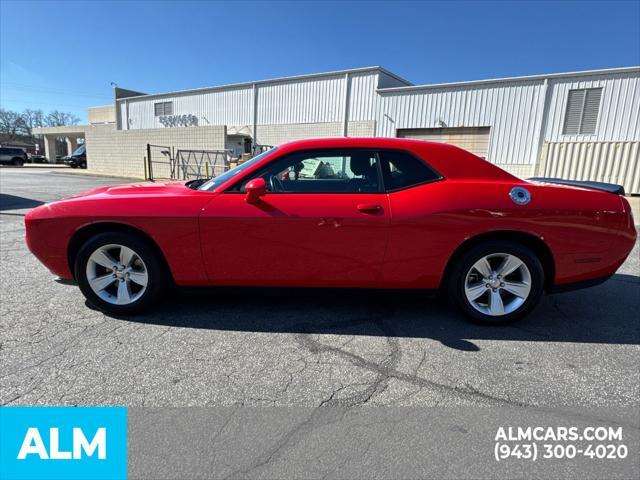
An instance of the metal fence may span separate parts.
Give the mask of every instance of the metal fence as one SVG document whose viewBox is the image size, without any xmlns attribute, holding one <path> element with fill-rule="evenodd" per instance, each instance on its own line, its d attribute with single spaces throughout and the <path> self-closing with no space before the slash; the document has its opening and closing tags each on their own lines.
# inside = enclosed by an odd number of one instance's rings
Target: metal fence
<svg viewBox="0 0 640 480">
<path fill-rule="evenodd" d="M 231 154 L 231 150 L 194 150 L 182 149 L 176 150 L 172 147 L 147 144 L 147 153 L 145 161 L 146 179 L 151 180 L 167 179 L 174 180 L 190 180 L 215 177 L 229 169 Z"/>
<path fill-rule="evenodd" d="M 176 179 L 180 179 L 187 180 L 203 178 L 212 178 L 225 172 L 229 167 L 231 156 L 229 150 L 178 150 L 175 157 L 176 165 Z"/>
</svg>

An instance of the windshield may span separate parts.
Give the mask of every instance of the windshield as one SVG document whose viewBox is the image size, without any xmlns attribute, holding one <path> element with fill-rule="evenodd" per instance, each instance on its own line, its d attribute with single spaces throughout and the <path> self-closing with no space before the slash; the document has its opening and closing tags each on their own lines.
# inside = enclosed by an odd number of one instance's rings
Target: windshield
<svg viewBox="0 0 640 480">
<path fill-rule="evenodd" d="M 200 186 L 197 190 L 204 190 L 208 191 L 212 190 L 244 171 L 264 158 L 277 150 L 277 146 L 263 153 L 262 153 L 216 177 L 209 180 Z"/>
<path fill-rule="evenodd" d="M 85 152 L 85 144 L 81 144 L 72 154 L 72 156 L 79 156 L 84 154 Z"/>
</svg>

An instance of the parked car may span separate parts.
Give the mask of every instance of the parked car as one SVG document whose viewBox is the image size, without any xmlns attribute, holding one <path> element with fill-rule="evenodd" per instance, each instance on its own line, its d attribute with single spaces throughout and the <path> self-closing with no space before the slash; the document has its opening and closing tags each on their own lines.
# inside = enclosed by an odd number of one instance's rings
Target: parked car
<svg viewBox="0 0 640 480">
<path fill-rule="evenodd" d="M 28 161 L 28 157 L 26 153 L 23 149 L 14 147 L 0 147 L 0 164 L 9 165 L 22 166 Z"/>
<path fill-rule="evenodd" d="M 81 144 L 70 156 L 64 157 L 64 163 L 72 168 L 87 168 L 86 155 L 86 148 L 85 144 Z"/>
<path fill-rule="evenodd" d="M 633 247 L 636 237 L 632 213 L 621 186 L 584 182 L 566 186 L 561 180 L 524 181 L 455 146 L 407 139 L 342 138 L 297 141 L 274 148 L 209 181 L 139 183 L 100 188 L 34 209 L 26 215 L 26 240 L 31 251 L 57 276 L 76 281 L 89 302 L 109 314 L 128 314 L 155 305 L 168 285 L 220 285 L 282 287 L 359 287 L 443 290 L 464 313 L 476 321 L 495 324 L 514 321 L 533 309 L 544 292 L 568 290 L 600 283 L 615 273 Z"/>
<path fill-rule="evenodd" d="M 47 159 L 44 155 L 32 154 L 30 157 L 30 162 L 36 164 L 48 163 L 47 162 L 48 160 Z"/>
</svg>

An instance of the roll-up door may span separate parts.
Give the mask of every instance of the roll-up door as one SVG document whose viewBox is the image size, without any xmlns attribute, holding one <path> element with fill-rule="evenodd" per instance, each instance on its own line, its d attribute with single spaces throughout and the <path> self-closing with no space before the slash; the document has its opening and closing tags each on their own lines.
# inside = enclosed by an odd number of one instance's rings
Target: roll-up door
<svg viewBox="0 0 640 480">
<path fill-rule="evenodd" d="M 457 146 L 466 150 L 482 158 L 487 158 L 489 142 L 490 127 L 459 127 L 457 128 L 438 128 L 416 129 L 400 129 L 396 132 L 398 137 L 440 142 Z"/>
</svg>

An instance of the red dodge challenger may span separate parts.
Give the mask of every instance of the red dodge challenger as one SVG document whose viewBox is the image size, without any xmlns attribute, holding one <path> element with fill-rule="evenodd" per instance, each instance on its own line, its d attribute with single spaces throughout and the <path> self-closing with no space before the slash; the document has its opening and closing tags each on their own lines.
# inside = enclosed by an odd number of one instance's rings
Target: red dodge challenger
<svg viewBox="0 0 640 480">
<path fill-rule="evenodd" d="M 276 147 L 215 178 L 188 182 L 147 182 L 101 188 L 32 209 L 25 218 L 27 244 L 36 257 L 60 278 L 76 281 L 88 301 L 103 311 L 118 314 L 132 313 L 156 304 L 169 285 L 332 287 L 445 290 L 460 309 L 476 321 L 501 324 L 520 318 L 536 305 L 544 291 L 567 290 L 600 283 L 615 273 L 631 250 L 637 237 L 631 211 L 621 186 L 590 182 L 572 182 L 556 179 L 521 180 L 464 150 L 449 145 L 404 139 L 376 138 L 338 138 L 297 141 Z"/>
</svg>

